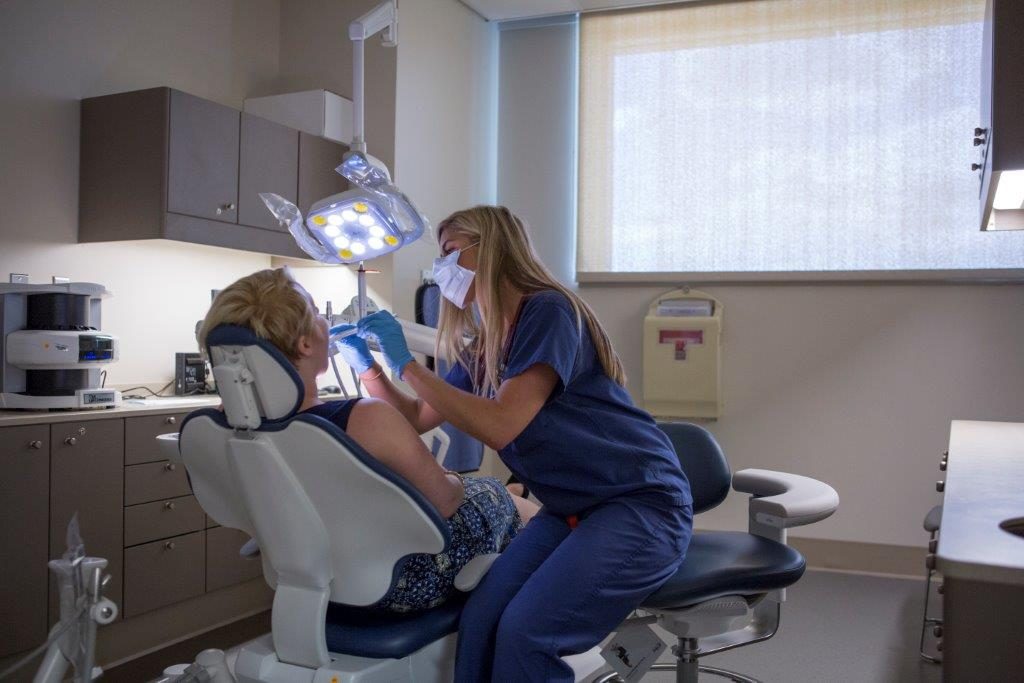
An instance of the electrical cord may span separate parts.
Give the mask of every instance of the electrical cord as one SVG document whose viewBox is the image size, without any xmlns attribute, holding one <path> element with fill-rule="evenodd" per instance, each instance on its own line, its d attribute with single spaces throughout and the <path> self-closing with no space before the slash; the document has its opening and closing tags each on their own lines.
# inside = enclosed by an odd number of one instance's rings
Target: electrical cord
<svg viewBox="0 0 1024 683">
<path fill-rule="evenodd" d="M 135 398 L 128 395 L 128 392 L 142 390 L 147 391 L 151 397 L 163 397 L 163 392 L 173 384 L 175 380 L 172 380 L 155 392 L 148 387 L 144 386 L 138 386 L 129 388 L 122 390 L 122 395 L 128 398 Z"/>
</svg>

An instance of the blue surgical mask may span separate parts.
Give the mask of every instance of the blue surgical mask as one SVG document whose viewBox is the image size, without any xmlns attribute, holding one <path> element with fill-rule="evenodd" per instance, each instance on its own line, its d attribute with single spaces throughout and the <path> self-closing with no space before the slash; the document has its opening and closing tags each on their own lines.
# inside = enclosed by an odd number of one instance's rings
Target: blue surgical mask
<svg viewBox="0 0 1024 683">
<path fill-rule="evenodd" d="M 465 308 L 465 299 L 476 272 L 458 265 L 458 260 L 462 251 L 473 247 L 479 243 L 475 243 L 460 250 L 456 250 L 443 257 L 435 259 L 433 265 L 433 278 L 438 285 L 441 293 L 448 300 L 461 309 Z"/>
</svg>

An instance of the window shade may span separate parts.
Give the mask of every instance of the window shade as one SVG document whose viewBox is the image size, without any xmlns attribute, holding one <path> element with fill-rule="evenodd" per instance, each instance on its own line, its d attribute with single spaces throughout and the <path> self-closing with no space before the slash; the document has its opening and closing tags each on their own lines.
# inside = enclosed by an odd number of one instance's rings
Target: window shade
<svg viewBox="0 0 1024 683">
<path fill-rule="evenodd" d="M 979 119 L 982 0 L 757 0 L 582 15 L 580 30 L 579 191 L 577 268 L 579 275 L 611 273 L 715 273 L 995 269 L 1024 267 L 1024 234 L 979 232 L 978 176 L 969 169 L 976 156 L 971 137 Z"/>
</svg>

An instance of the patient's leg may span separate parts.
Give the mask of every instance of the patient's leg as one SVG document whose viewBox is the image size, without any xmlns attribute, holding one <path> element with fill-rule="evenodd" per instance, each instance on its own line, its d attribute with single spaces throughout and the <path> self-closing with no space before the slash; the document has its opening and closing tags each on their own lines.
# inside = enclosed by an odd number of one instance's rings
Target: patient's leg
<svg viewBox="0 0 1024 683">
<path fill-rule="evenodd" d="M 530 521 L 536 514 L 540 508 L 537 504 L 527 499 L 516 495 L 510 494 L 512 501 L 515 506 L 524 525 Z"/>
</svg>

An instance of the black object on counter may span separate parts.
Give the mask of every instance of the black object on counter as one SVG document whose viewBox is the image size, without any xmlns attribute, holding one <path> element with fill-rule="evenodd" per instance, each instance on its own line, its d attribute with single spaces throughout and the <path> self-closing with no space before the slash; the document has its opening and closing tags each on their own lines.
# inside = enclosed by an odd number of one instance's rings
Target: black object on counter
<svg viewBox="0 0 1024 683">
<path fill-rule="evenodd" d="M 27 323 L 25 329 L 32 330 L 87 330 L 92 329 L 89 325 L 89 296 L 83 295 L 60 293 L 41 293 L 27 296 Z"/>
</svg>

